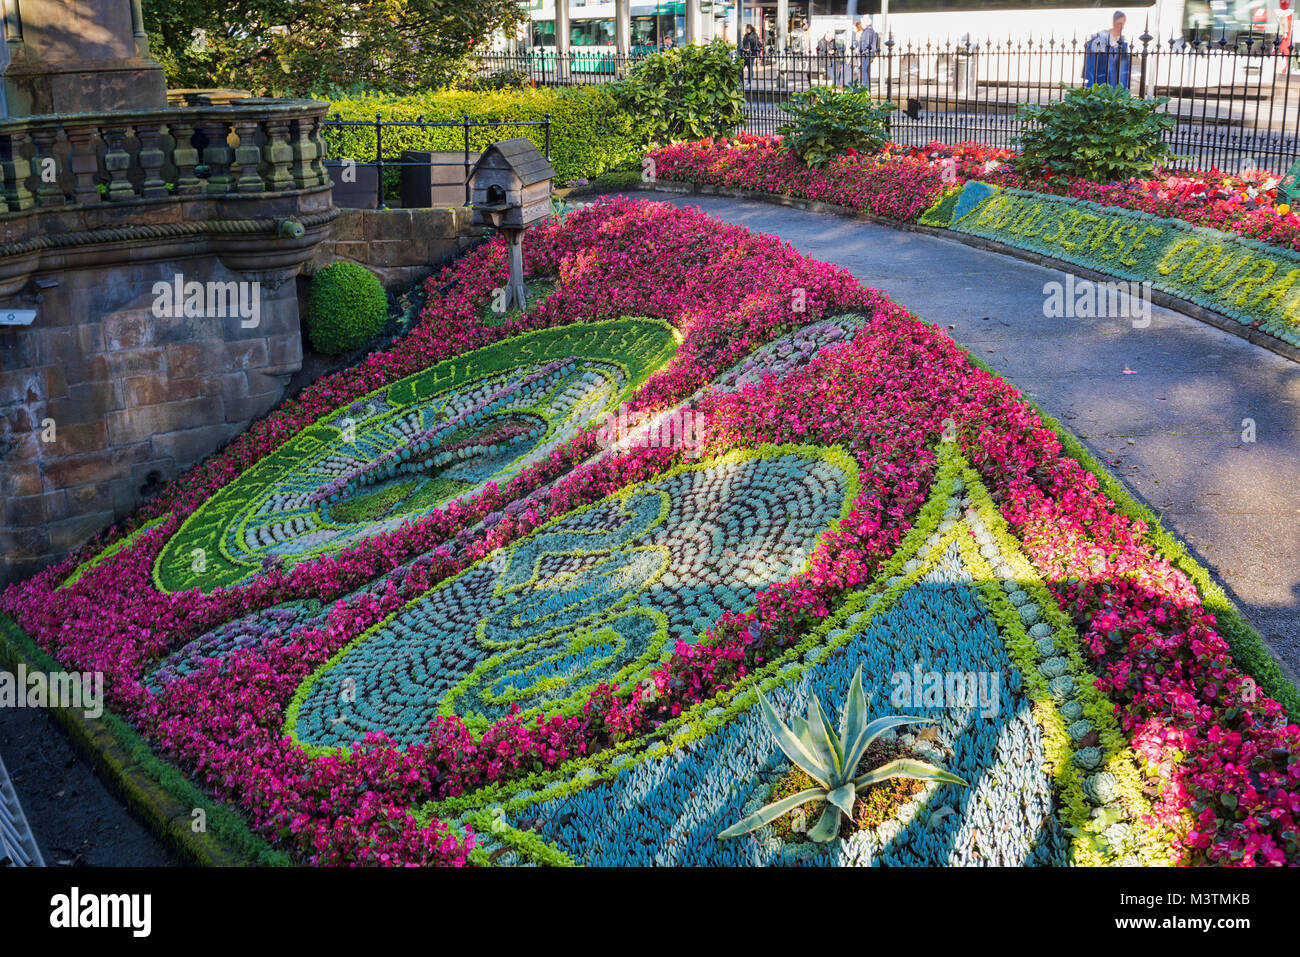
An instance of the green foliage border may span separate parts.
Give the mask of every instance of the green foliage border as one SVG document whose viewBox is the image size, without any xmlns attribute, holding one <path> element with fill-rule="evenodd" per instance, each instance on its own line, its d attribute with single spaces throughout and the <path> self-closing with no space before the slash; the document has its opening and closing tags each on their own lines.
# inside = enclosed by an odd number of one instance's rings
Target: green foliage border
<svg viewBox="0 0 1300 957">
<path fill-rule="evenodd" d="M 1126 281 L 1149 282 L 1156 288 L 1300 347 L 1300 253 L 1205 227 L 1085 200 L 1014 189 L 999 189 L 947 228 L 1054 258 Z M 1183 265 L 1166 263 L 1193 242 L 1199 251 L 1217 247 L 1222 255 L 1190 280 L 1174 277 Z M 1244 264 L 1211 291 L 1200 280 L 1214 275 L 1218 266 L 1241 256 Z M 1022 235 L 1026 229 L 1042 221 L 1056 226 L 1052 237 Z M 1239 294 L 1235 290 L 1263 265 L 1265 275 Z M 935 215 L 928 224 L 937 225 L 940 217 Z"/>
</svg>

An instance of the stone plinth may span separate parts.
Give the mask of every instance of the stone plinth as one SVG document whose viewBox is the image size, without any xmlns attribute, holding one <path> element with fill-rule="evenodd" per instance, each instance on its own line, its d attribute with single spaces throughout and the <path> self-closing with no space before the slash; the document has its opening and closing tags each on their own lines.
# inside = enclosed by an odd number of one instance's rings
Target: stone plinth
<svg viewBox="0 0 1300 957">
<path fill-rule="evenodd" d="M 150 55 L 136 0 L 9 0 L 3 73 L 6 115 L 17 116 L 164 107 L 167 97 L 163 69 Z"/>
<path fill-rule="evenodd" d="M 85 542 L 99 530 L 130 513 L 164 483 L 199 462 L 276 404 L 302 358 L 295 278 L 327 235 L 335 215 L 319 131 L 324 103 L 236 99 L 228 103 L 127 112 L 0 120 L 0 317 L 36 315 L 29 325 L 0 325 L 0 583 L 23 577 Z"/>
</svg>

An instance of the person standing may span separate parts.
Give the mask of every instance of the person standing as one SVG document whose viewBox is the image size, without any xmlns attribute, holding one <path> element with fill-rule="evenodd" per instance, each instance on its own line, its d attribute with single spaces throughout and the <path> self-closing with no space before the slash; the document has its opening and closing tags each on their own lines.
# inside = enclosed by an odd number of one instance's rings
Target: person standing
<svg viewBox="0 0 1300 957">
<path fill-rule="evenodd" d="M 852 52 L 856 53 L 858 59 L 859 79 L 863 86 L 869 90 L 871 86 L 871 62 L 878 52 L 878 36 L 874 30 L 870 16 L 866 16 L 862 21 L 855 22 L 855 37 Z"/>
<path fill-rule="evenodd" d="M 822 39 L 818 42 L 816 50 L 829 85 L 835 85 L 839 84 L 840 58 L 839 45 L 832 30 L 827 30 Z"/>
<path fill-rule="evenodd" d="M 1122 11 L 1115 11 L 1112 18 L 1112 29 L 1101 31 L 1089 39 L 1085 47 L 1085 58 L 1083 76 L 1085 86 L 1107 85 L 1129 87 L 1131 71 L 1129 44 L 1123 35 L 1126 17 Z"/>
<path fill-rule="evenodd" d="M 741 53 L 743 64 L 742 72 L 747 82 L 752 84 L 755 64 L 762 51 L 761 41 L 753 24 L 748 24 L 741 42 Z"/>
</svg>

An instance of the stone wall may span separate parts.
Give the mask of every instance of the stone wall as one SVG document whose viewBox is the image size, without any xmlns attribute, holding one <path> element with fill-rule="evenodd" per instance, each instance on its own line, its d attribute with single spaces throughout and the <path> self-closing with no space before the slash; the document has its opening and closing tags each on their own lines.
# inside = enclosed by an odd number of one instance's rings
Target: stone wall
<svg viewBox="0 0 1300 957">
<path fill-rule="evenodd" d="M 332 261 L 347 260 L 366 266 L 378 276 L 385 289 L 393 290 L 423 276 L 478 240 L 485 233 L 481 228 L 472 226 L 472 210 L 466 207 L 445 207 L 441 208 L 372 210 L 362 209 L 343 209 L 333 222 L 330 237 L 318 246 L 313 261 L 303 272 L 313 272 Z"/>
<path fill-rule="evenodd" d="M 66 273 L 44 279 L 36 321 L 29 327 L 0 327 L 0 490 L 4 493 L 0 527 L 0 578 L 19 579 L 86 541 L 99 530 L 132 512 L 160 482 L 173 478 L 208 455 L 277 403 L 289 378 L 301 365 L 302 356 L 295 286 L 288 273 L 277 271 L 268 278 L 229 270 L 214 255 Z M 240 317 L 167 318 L 156 315 L 155 283 L 173 283 L 178 272 L 187 280 L 259 282 L 258 327 L 245 329 Z"/>
<path fill-rule="evenodd" d="M 124 255 L 104 248 L 77 262 L 47 252 L 26 288 L 0 299 L 11 307 L 37 308 L 37 317 L 31 326 L 0 326 L 0 581 L 20 580 L 79 546 L 101 530 L 132 513 L 160 487 L 207 457 L 276 405 L 303 362 L 296 276 L 303 256 L 302 274 L 343 258 L 371 268 L 391 290 L 423 276 L 482 238 L 468 208 L 344 210 L 329 224 L 313 228 L 280 261 L 263 236 L 245 241 L 184 240 Z M 158 310 L 158 283 L 174 285 L 178 274 L 184 282 L 260 284 L 258 326 L 245 329 L 240 316 L 169 317 Z M 260 258 L 273 268 L 252 268 Z"/>
</svg>

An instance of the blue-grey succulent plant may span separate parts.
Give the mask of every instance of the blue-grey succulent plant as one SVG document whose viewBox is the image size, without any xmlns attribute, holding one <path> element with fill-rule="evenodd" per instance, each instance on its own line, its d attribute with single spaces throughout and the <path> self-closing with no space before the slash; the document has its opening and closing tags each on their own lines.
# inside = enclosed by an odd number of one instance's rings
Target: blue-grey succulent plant
<svg viewBox="0 0 1300 957">
<path fill-rule="evenodd" d="M 761 808 L 718 834 L 720 840 L 744 835 L 811 801 L 823 801 L 827 804 L 816 825 L 806 834 L 813 842 L 826 843 L 837 837 L 844 815 L 852 819 L 857 796 L 872 785 L 897 776 L 967 786 L 963 778 L 928 763 L 910 758 L 897 758 L 859 776 L 856 768 L 870 744 L 886 730 L 908 724 L 933 723 L 931 719 L 912 716 L 892 715 L 869 720 L 860 667 L 853 677 L 837 734 L 815 695 L 811 698 L 807 719 L 793 718 L 789 728 L 784 725 L 760 690 L 758 696 L 766 724 L 791 762 L 819 784 Z"/>
</svg>

